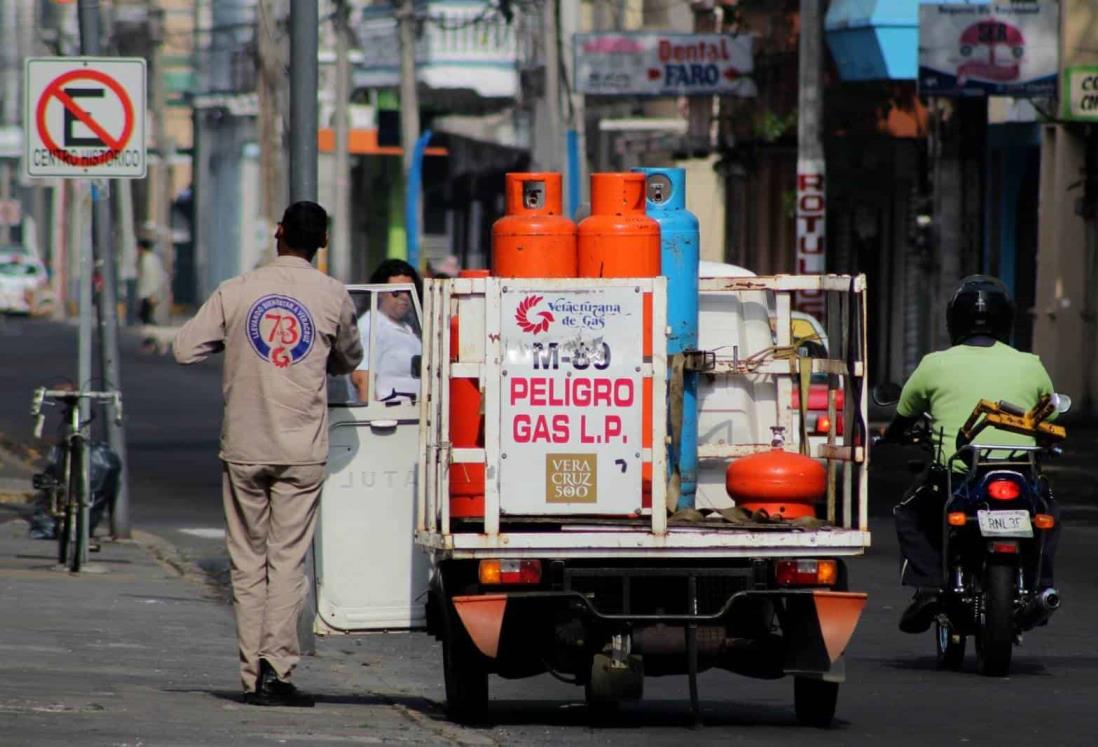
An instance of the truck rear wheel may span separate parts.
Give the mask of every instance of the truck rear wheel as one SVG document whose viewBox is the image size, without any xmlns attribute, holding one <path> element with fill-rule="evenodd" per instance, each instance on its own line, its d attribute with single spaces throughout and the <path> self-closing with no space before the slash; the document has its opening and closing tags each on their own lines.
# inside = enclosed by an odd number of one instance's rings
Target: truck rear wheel
<svg viewBox="0 0 1098 747">
<path fill-rule="evenodd" d="M 458 620 L 451 620 L 443 640 L 444 678 L 446 697 L 446 711 L 448 718 L 457 723 L 470 724 L 483 721 L 486 715 L 488 698 L 488 673 L 481 660 L 481 656 Z"/>
<path fill-rule="evenodd" d="M 795 676 L 794 681 L 794 691 L 795 711 L 798 720 L 802 725 L 823 728 L 830 726 L 833 720 L 836 708 L 839 683 L 814 678 Z"/>
</svg>

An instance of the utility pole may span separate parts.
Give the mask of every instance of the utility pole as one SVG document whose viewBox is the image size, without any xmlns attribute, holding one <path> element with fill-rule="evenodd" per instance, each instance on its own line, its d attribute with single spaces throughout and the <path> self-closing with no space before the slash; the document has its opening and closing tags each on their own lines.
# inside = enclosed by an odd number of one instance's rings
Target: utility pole
<svg viewBox="0 0 1098 747">
<path fill-rule="evenodd" d="M 318 11 L 317 0 L 295 0 L 291 3 L 290 24 L 291 36 L 290 85 L 290 202 L 305 200 L 315 201 L 317 197 L 317 101 L 318 79 Z"/>
<path fill-rule="evenodd" d="M 290 21 L 291 34 L 290 49 L 290 201 L 315 201 L 317 197 L 317 135 L 318 41 L 319 25 L 317 0 L 294 0 L 291 4 Z M 298 634 L 302 653 L 311 654 L 315 652 L 315 640 L 310 611 L 316 607 L 315 586 L 311 581 L 308 585 L 308 599 L 298 620 Z M 315 578 L 314 562 L 311 549 L 306 561 L 308 579 Z"/>
<path fill-rule="evenodd" d="M 172 284 L 174 277 L 174 248 L 171 225 L 171 208 L 173 187 L 171 160 L 174 154 L 174 143 L 167 131 L 165 118 L 167 109 L 163 56 L 164 32 L 164 13 L 155 0 L 146 0 L 149 39 L 151 46 L 151 67 L 150 94 L 154 134 L 159 160 L 149 195 L 151 208 L 148 212 L 156 218 L 155 239 L 156 252 L 164 264 L 167 281 L 164 289 L 165 303 L 159 304 L 170 316 L 173 301 Z M 156 314 L 161 317 L 163 312 Z"/>
<path fill-rule="evenodd" d="M 822 69 L 822 0 L 800 0 L 798 135 L 796 230 L 797 243 L 795 274 L 823 274 L 826 270 L 825 252 L 826 224 L 825 158 L 821 132 L 823 108 Z M 823 292 L 798 292 L 795 306 L 800 310 L 817 315 L 825 311 Z"/>
<path fill-rule="evenodd" d="M 577 91 L 574 56 L 571 52 L 575 34 L 578 30 L 581 20 L 581 0 L 561 0 L 559 32 L 564 41 L 563 65 L 569 85 L 569 125 L 566 133 L 567 193 L 567 217 L 574 218 L 579 206 L 587 201 L 585 192 L 588 188 L 586 148 L 586 126 L 585 95 Z"/>
<path fill-rule="evenodd" d="M 258 28 L 257 32 L 259 131 L 263 213 L 266 223 L 268 251 L 273 258 L 273 228 L 279 220 L 287 198 L 284 163 L 285 159 L 282 113 L 285 109 L 285 96 L 283 87 L 286 76 L 286 63 L 283 44 L 279 39 L 278 20 L 283 17 L 284 4 L 278 0 L 258 0 L 257 5 Z"/>
<path fill-rule="evenodd" d="M 113 201 L 115 208 L 115 218 L 118 232 L 121 278 L 125 295 L 125 306 L 127 310 L 127 324 L 137 323 L 136 281 L 137 275 L 137 242 L 134 226 L 134 210 L 132 188 L 130 180 L 115 180 L 112 192 Z"/>
<path fill-rule="evenodd" d="M 18 127 L 20 116 L 20 81 L 19 32 L 17 22 L 18 15 L 15 0 L 3 0 L 0 10 L 0 39 L 3 45 L 0 55 L 3 71 L 2 79 L 3 93 L 2 97 L 3 109 L 0 123 L 6 128 Z M 13 171 L 9 158 L 0 158 L 0 200 L 6 201 L 12 198 Z M 11 228 L 4 219 L 0 224 L 0 244 L 10 243 Z M 24 126 L 31 126 L 28 122 Z"/>
<path fill-rule="evenodd" d="M 335 136 L 335 176 L 334 180 L 333 231 L 329 253 L 329 264 L 331 275 L 344 282 L 349 282 L 351 274 L 351 222 L 349 128 L 349 101 L 351 94 L 351 69 L 349 59 L 349 45 L 348 4 L 346 0 L 337 0 L 334 19 L 336 51 L 334 132 Z"/>
<path fill-rule="evenodd" d="M 420 127 L 415 54 L 415 21 L 414 0 L 400 0 L 400 7 L 397 13 L 400 43 L 400 89 L 402 165 L 402 183 L 406 190 L 405 199 L 407 201 L 407 186 L 410 182 L 415 159 L 415 146 L 420 133 Z M 406 236 L 413 231 L 417 231 L 418 226 L 405 225 Z M 419 220 L 418 210 L 414 220 Z"/>
<path fill-rule="evenodd" d="M 100 337 L 100 364 L 104 390 L 120 389 L 116 292 L 116 272 L 115 253 L 111 244 L 110 209 L 107 199 L 107 181 L 92 187 L 94 218 L 93 241 L 96 260 L 100 267 L 102 286 L 98 296 Z M 128 467 L 124 426 L 112 417 L 106 418 L 109 447 L 120 457 L 122 468 L 118 494 L 111 508 L 110 519 L 112 535 L 119 539 L 129 538 L 131 533 L 129 512 Z M 90 294 L 91 274 L 86 262 L 82 262 L 82 269 L 87 269 L 89 274 L 81 276 L 81 337 L 78 388 L 91 387 L 90 335 L 91 331 L 90 305 L 83 302 L 84 294 Z M 99 20 L 100 10 L 98 0 L 79 0 L 79 22 L 81 37 L 81 53 L 86 56 L 100 55 Z M 90 414 L 90 407 L 84 399 L 81 404 L 81 417 Z"/>
<path fill-rule="evenodd" d="M 696 154 L 708 155 L 711 145 L 710 133 L 713 107 L 713 96 L 691 96 L 688 101 L 688 137 L 691 150 Z M 694 15 L 694 33 L 713 33 L 718 30 L 715 9 L 714 0 L 696 0 L 690 5 Z"/>
<path fill-rule="evenodd" d="M 562 125 L 560 91 L 560 62 L 559 45 L 558 0 L 543 0 L 542 9 L 542 41 L 545 69 L 543 99 L 545 103 L 544 114 L 544 123 L 543 156 L 540 168 L 545 171 L 560 171 L 564 162 L 561 153 L 564 147 L 564 141 L 562 135 Z"/>
</svg>

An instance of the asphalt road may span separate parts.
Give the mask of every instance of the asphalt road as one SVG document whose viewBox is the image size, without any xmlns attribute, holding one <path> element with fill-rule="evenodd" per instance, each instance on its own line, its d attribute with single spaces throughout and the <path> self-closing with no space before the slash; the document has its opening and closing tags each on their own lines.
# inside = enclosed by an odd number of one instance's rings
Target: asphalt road
<svg viewBox="0 0 1098 747">
<path fill-rule="evenodd" d="M 519 681 L 492 680 L 491 726 L 461 738 L 464 743 L 532 744 L 847 744 L 1092 744 L 1098 741 L 1098 552 L 1098 505 L 1092 503 L 1098 470 L 1091 460 L 1098 440 L 1093 430 L 1079 429 L 1065 459 L 1051 470 L 1064 510 L 1065 525 L 1057 568 L 1064 606 L 1048 627 L 1029 634 L 1016 652 L 1011 677 L 994 680 L 977 676 L 972 652 L 962 673 L 936 671 L 931 635 L 906 636 L 895 625 L 909 594 L 897 585 L 898 565 L 888 510 L 910 477 L 902 467 L 909 453 L 878 451 L 872 473 L 874 546 L 865 558 L 850 562 L 851 588 L 869 591 L 870 601 L 847 655 L 848 682 L 842 687 L 835 728 L 825 731 L 798 728 L 792 712 L 792 681 L 760 682 L 716 671 L 702 675 L 703 727 L 695 730 L 688 715 L 686 680 L 680 677 L 647 680 L 645 701 L 624 706 L 616 718 L 594 724 L 582 704 L 582 690 L 545 677 Z M 216 575 L 224 567 L 216 444 L 220 414 L 219 369 L 217 363 L 182 370 L 169 358 L 140 353 L 136 337 L 123 340 L 123 383 L 129 430 L 134 524 L 174 542 L 186 556 Z M 5 354 L 0 376 L 0 431 L 7 440 L 26 441 L 31 429 L 27 408 L 34 384 L 74 376 L 75 328 L 38 321 L 9 319 L 0 326 L 0 338 Z M 442 702 L 439 646 L 421 634 L 400 634 L 319 642 L 324 656 L 342 653 L 368 667 L 389 697 L 419 697 Z"/>
</svg>

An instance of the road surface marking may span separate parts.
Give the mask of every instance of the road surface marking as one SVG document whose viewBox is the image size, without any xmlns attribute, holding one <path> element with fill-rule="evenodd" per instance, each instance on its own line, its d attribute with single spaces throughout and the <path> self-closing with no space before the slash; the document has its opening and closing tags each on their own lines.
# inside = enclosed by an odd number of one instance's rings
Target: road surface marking
<svg viewBox="0 0 1098 747">
<path fill-rule="evenodd" d="M 179 530 L 181 533 L 205 539 L 225 539 L 225 530 L 222 528 L 186 528 Z"/>
</svg>

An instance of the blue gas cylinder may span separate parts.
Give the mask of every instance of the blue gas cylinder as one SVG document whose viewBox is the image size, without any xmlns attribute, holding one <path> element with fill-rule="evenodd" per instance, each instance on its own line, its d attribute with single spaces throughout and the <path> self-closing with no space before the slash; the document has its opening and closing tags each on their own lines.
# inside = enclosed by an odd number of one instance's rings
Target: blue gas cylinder
<svg viewBox="0 0 1098 747">
<path fill-rule="evenodd" d="M 698 279 L 700 252 L 698 219 L 686 209 L 685 172 L 682 168 L 636 168 L 646 176 L 646 213 L 660 224 L 661 240 L 661 272 L 667 279 L 667 321 L 670 331 L 667 350 L 668 356 L 698 348 Z M 679 508 L 694 507 L 697 475 L 697 374 L 687 373 L 684 381 L 683 414 L 678 453 L 671 453 L 671 467 L 679 469 L 680 481 Z"/>
</svg>

